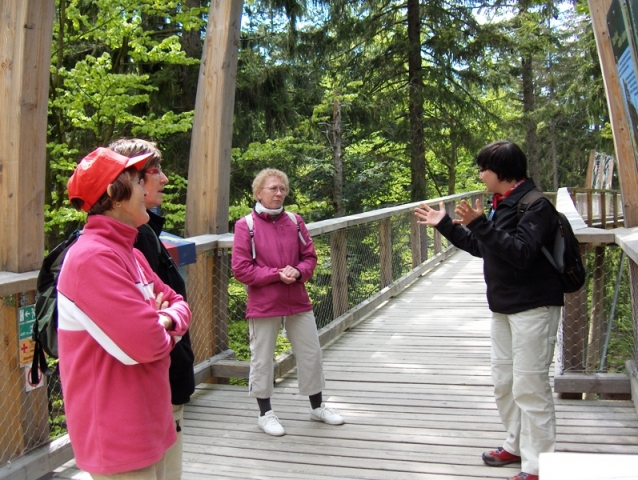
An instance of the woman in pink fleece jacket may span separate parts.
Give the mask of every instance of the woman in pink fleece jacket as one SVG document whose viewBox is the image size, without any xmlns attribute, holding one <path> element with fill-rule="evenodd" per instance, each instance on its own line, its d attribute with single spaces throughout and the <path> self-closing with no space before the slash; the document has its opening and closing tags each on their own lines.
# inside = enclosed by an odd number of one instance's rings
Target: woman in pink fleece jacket
<svg viewBox="0 0 638 480">
<path fill-rule="evenodd" d="M 298 214 L 291 218 L 282 207 L 289 188 L 289 181 L 285 173 L 275 169 L 264 169 L 253 180 L 253 193 L 256 203 L 252 216 L 252 233 L 245 217 L 236 222 L 232 254 L 232 267 L 235 278 L 248 286 L 248 296 L 246 316 L 249 322 L 251 358 L 249 384 L 249 395 L 257 398 L 260 411 L 257 426 L 269 435 L 280 436 L 285 434 L 284 428 L 272 410 L 270 401 L 273 391 L 273 356 L 280 327 L 284 324 L 296 358 L 299 382 L 299 392 L 303 395 L 308 395 L 311 403 L 310 418 L 334 425 L 345 423 L 341 416 L 322 405 L 322 392 L 325 386 L 321 351 L 312 306 L 304 284 L 312 277 L 317 261 L 317 256 L 311 239 L 304 223 Z"/>
<path fill-rule="evenodd" d="M 126 479 L 164 479 L 164 454 L 177 439 L 173 420 L 169 379 L 170 352 L 190 324 L 191 314 L 187 303 L 156 276 L 141 253 L 133 248 L 138 226 L 149 221 L 144 202 L 145 190 L 138 171 L 150 154 L 129 158 L 99 147 L 80 162 L 68 183 L 68 195 L 74 206 L 88 212 L 88 221 L 79 240 L 68 252 L 58 281 L 58 325 L 60 370 L 68 427 L 77 465 L 97 479 L 111 478 L 116 474 L 127 472 Z"/>
</svg>

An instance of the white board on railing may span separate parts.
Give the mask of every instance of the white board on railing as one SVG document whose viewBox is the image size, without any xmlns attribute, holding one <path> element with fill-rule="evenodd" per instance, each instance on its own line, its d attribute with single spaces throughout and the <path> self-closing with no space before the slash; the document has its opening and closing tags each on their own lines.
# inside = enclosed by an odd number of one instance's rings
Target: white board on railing
<svg viewBox="0 0 638 480">
<path fill-rule="evenodd" d="M 558 188 L 556 203 L 556 209 L 567 217 L 574 231 L 588 227 L 577 210 L 568 191 L 567 187 Z"/>
</svg>

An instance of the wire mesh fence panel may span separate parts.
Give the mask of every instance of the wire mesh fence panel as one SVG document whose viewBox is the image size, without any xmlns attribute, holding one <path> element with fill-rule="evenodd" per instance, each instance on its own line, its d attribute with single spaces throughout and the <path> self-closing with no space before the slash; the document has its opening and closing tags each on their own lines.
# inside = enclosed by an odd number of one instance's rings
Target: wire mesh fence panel
<svg viewBox="0 0 638 480">
<path fill-rule="evenodd" d="M 600 245 L 587 248 L 582 246 L 583 254 L 588 274 L 586 284 L 579 292 L 565 295 L 565 305 L 557 357 L 561 372 L 619 372 L 625 370 L 625 361 L 633 358 L 634 350 L 633 318 L 631 306 L 631 286 L 628 276 L 628 267 L 621 249 L 614 245 Z"/>
<path fill-rule="evenodd" d="M 59 390 L 59 377 L 43 377 L 40 383 L 32 384 L 29 375 L 31 366 L 29 344 L 32 326 L 26 313 L 35 304 L 33 292 L 29 292 L 2 297 L 0 304 L 0 322 L 3 334 L 2 362 L 0 366 L 0 427 L 0 466 L 14 460 L 33 449 L 50 441 L 50 416 L 54 415 L 55 422 L 63 427 L 63 414 L 55 401 L 55 392 Z M 53 431 L 55 436 L 59 436 L 62 432 L 57 426 Z"/>
</svg>

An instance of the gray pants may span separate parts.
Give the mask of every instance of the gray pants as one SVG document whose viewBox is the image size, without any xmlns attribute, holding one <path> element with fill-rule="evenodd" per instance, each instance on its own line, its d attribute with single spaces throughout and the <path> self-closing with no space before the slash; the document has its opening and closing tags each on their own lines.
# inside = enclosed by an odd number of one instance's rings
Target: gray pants
<svg viewBox="0 0 638 480">
<path fill-rule="evenodd" d="M 322 356 L 313 311 L 308 311 L 285 317 L 281 316 L 264 318 L 249 318 L 250 347 L 251 353 L 249 387 L 249 396 L 259 398 L 270 398 L 274 390 L 274 382 L 273 359 L 278 333 L 283 321 L 297 364 L 299 393 L 306 396 L 310 396 L 323 391 L 325 387 L 325 382 L 322 361 Z"/>
</svg>

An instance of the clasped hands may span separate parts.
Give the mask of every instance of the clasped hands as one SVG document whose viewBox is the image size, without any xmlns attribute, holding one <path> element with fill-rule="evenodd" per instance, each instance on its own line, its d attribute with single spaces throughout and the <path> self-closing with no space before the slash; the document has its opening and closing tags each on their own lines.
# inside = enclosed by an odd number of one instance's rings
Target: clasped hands
<svg viewBox="0 0 638 480">
<path fill-rule="evenodd" d="M 421 203 L 420 207 L 415 208 L 415 215 L 419 219 L 416 223 L 436 227 L 446 215 L 445 206 L 443 202 L 439 202 L 439 210 L 434 209 L 425 203 Z M 459 218 L 452 219 L 453 223 L 467 225 L 477 218 L 483 215 L 483 208 L 480 199 L 476 200 L 474 209 L 465 199 L 455 206 L 455 213 Z"/>
<path fill-rule="evenodd" d="M 280 270 L 279 268 L 279 273 L 280 279 L 283 283 L 288 284 L 295 283 L 297 279 L 301 277 L 301 272 L 296 268 L 288 265 Z"/>
</svg>

